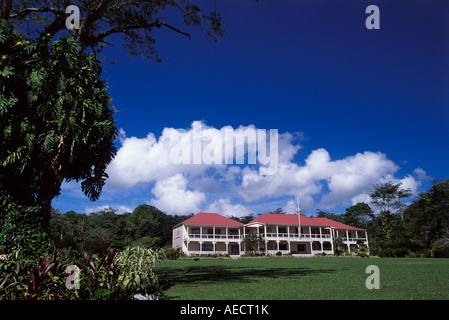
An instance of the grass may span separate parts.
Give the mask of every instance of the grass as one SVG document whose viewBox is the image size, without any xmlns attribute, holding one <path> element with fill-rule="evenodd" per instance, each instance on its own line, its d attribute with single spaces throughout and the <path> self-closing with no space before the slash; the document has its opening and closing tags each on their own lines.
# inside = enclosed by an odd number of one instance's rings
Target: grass
<svg viewBox="0 0 449 320">
<path fill-rule="evenodd" d="M 160 282 L 168 281 L 167 295 L 173 299 L 190 300 L 284 300 L 313 299 L 394 299 L 398 300 L 407 299 L 426 300 L 449 299 L 449 259 L 409 258 L 363 258 L 317 257 L 315 258 L 256 259 L 240 260 L 168 260 L 160 264 L 158 273 Z M 368 290 L 364 284 L 369 274 L 364 272 L 369 264 L 379 266 L 380 278 L 380 289 Z"/>
</svg>

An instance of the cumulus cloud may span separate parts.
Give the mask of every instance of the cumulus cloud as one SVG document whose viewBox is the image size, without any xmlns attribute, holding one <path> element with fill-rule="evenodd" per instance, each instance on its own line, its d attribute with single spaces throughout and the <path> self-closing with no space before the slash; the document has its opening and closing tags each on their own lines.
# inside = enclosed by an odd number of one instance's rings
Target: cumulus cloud
<svg viewBox="0 0 449 320">
<path fill-rule="evenodd" d="M 281 164 L 277 174 L 272 176 L 260 176 L 253 170 L 244 170 L 240 192 L 245 200 L 251 202 L 267 197 L 276 197 L 287 195 L 300 198 L 301 207 L 309 210 L 313 209 L 318 205 L 325 210 L 343 203 L 353 203 L 362 200 L 368 200 L 367 193 L 371 191 L 374 184 L 397 180 L 402 183 L 404 188 L 410 188 L 412 193 L 416 193 L 419 183 L 413 176 L 408 176 L 402 179 L 395 179 L 394 174 L 400 169 L 395 163 L 387 158 L 385 154 L 378 152 L 372 152 L 368 151 L 334 161 L 325 149 L 321 148 L 313 151 L 306 159 L 304 167 L 291 162 Z M 318 196 L 321 198 L 318 204 L 313 198 Z M 323 190 L 323 186 L 327 186 L 327 190 Z"/>
<path fill-rule="evenodd" d="M 225 198 L 227 199 L 220 199 L 213 202 L 206 207 L 204 211 L 209 212 L 215 213 L 219 213 L 226 216 L 231 216 L 240 217 L 248 215 L 252 212 L 247 208 L 241 204 L 232 204 L 230 198 Z"/>
<path fill-rule="evenodd" d="M 124 130 L 120 130 L 119 142 L 122 144 L 116 156 L 107 169 L 110 178 L 107 183 L 108 190 L 122 190 L 151 185 L 151 192 L 147 193 L 150 203 L 171 214 L 183 214 L 202 211 L 210 211 L 228 215 L 242 216 L 249 213 L 248 204 L 255 204 L 261 201 L 285 199 L 287 212 L 296 211 L 296 202 L 287 201 L 299 197 L 301 210 L 330 209 L 338 205 L 350 205 L 360 202 L 370 202 L 368 194 L 375 184 L 387 182 L 402 183 L 403 188 L 408 188 L 416 195 L 423 179 L 428 179 L 425 171 L 419 167 L 411 174 L 402 177 L 395 177 L 400 168 L 382 152 L 365 151 L 339 159 L 332 159 L 328 151 L 322 147 L 305 154 L 304 164 L 300 166 L 297 160 L 300 149 L 301 133 L 277 133 L 277 166 L 275 175 L 260 175 L 264 165 L 260 163 L 254 163 L 254 155 L 250 153 L 255 148 L 252 134 L 261 130 L 252 125 L 235 128 L 228 126 L 219 129 L 194 121 L 189 129 L 183 130 L 172 128 L 165 128 L 158 139 L 152 132 L 143 138 L 127 137 Z M 201 129 L 201 137 L 197 136 Z"/>
<path fill-rule="evenodd" d="M 168 212 L 172 214 L 185 214 L 194 213 L 200 211 L 200 205 L 205 199 L 205 194 L 201 192 L 188 190 L 187 188 L 188 180 L 181 174 L 177 174 L 171 177 L 163 179 L 157 181 L 154 188 L 151 191 L 156 198 L 153 202 L 154 206 L 158 207 L 160 210 Z"/>
</svg>

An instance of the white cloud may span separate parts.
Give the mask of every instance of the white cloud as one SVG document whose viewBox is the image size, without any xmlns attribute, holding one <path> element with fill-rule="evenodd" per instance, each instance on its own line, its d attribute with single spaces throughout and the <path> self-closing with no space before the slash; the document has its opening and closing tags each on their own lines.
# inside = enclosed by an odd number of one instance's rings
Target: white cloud
<svg viewBox="0 0 449 320">
<path fill-rule="evenodd" d="M 231 142 L 229 133 L 243 134 L 250 129 L 254 131 L 259 130 L 254 125 L 242 126 L 235 129 L 227 125 L 219 129 L 197 122 L 193 122 L 189 130 L 180 130 L 173 128 L 165 128 L 158 139 L 152 132 L 143 138 L 129 137 L 121 129 L 119 141 L 123 144 L 107 170 L 110 177 L 106 188 L 110 193 L 155 184 L 151 191 L 155 198 L 151 199 L 149 192 L 146 201 L 171 214 L 183 214 L 200 211 L 204 209 L 223 214 L 244 215 L 250 212 L 246 204 L 256 204 L 262 201 L 286 201 L 286 209 L 295 211 L 296 204 L 287 200 L 299 197 L 301 209 L 312 211 L 318 208 L 328 210 L 338 205 L 351 205 L 361 201 L 370 203 L 368 194 L 375 184 L 387 182 L 402 183 L 404 188 L 410 188 L 414 195 L 418 192 L 422 180 L 428 179 L 424 170 L 418 167 L 413 173 L 402 178 L 395 177 L 400 168 L 383 153 L 366 151 L 334 160 L 326 149 L 322 148 L 314 150 L 307 155 L 303 165 L 297 164 L 298 151 L 303 149 L 299 143 L 302 133 L 278 133 L 278 166 L 276 174 L 263 176 L 259 174 L 261 166 L 248 163 L 248 144 L 245 149 L 245 163 L 238 165 L 235 161 L 226 157 L 226 144 Z M 173 153 L 189 150 L 190 161 L 194 160 L 193 150 L 201 152 L 200 162 L 196 164 L 177 164 L 173 160 Z M 200 123 L 201 135 L 205 144 L 201 144 L 201 149 L 194 149 L 199 137 L 194 135 Z M 243 146 L 245 140 L 234 137 L 233 154 Z M 178 149 L 172 150 L 174 140 Z M 224 164 L 226 158 L 231 164 Z M 213 200 L 206 199 L 213 194 Z"/>
<path fill-rule="evenodd" d="M 188 190 L 187 188 L 188 180 L 181 174 L 177 174 L 168 178 L 158 180 L 151 192 L 155 195 L 156 199 L 153 202 L 154 206 L 158 207 L 160 210 L 165 211 L 171 214 L 185 214 L 194 213 L 200 211 L 200 204 L 205 201 L 205 194 L 201 192 Z"/>
<path fill-rule="evenodd" d="M 85 207 L 85 213 L 89 214 L 92 213 L 102 211 L 102 210 L 106 210 L 112 208 L 113 210 L 117 210 L 116 212 L 117 214 L 121 214 L 131 212 L 134 210 L 126 206 L 120 205 L 117 207 L 116 207 L 112 205 L 100 205 L 102 206 L 90 207 Z"/>
<path fill-rule="evenodd" d="M 218 213 L 227 216 L 231 216 L 240 217 L 245 216 L 251 213 L 249 209 L 244 206 L 240 204 L 232 204 L 230 198 L 225 198 L 227 199 L 220 199 L 215 201 L 207 206 L 204 210 L 206 212 Z"/>
<path fill-rule="evenodd" d="M 240 192 L 244 199 L 252 202 L 265 197 L 273 197 L 287 195 L 299 197 L 301 207 L 308 210 L 315 209 L 317 205 L 324 209 L 328 209 L 342 203 L 349 203 L 353 200 L 365 198 L 363 195 L 370 191 L 373 185 L 388 177 L 392 177 L 399 168 L 383 154 L 366 151 L 340 160 L 333 161 L 327 151 L 321 148 L 313 151 L 306 159 L 303 167 L 291 162 L 281 164 L 277 174 L 272 176 L 260 176 L 253 170 L 244 170 Z M 403 180 L 411 186 L 415 186 L 412 179 Z M 321 195 L 321 201 L 317 204 L 313 198 Z M 324 191 L 322 186 L 327 186 L 329 191 Z"/>
</svg>

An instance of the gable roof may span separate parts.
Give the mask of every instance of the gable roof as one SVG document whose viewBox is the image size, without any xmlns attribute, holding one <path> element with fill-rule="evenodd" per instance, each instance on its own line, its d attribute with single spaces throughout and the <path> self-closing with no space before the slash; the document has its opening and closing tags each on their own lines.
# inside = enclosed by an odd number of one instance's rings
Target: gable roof
<svg viewBox="0 0 449 320">
<path fill-rule="evenodd" d="M 213 226 L 226 227 L 224 226 L 233 227 L 238 227 L 243 226 L 243 223 L 239 222 L 223 216 L 216 213 L 205 213 L 201 212 L 179 224 L 183 224 L 193 226 Z"/>
<path fill-rule="evenodd" d="M 257 223 L 278 225 L 289 225 L 298 226 L 299 222 L 298 215 L 280 214 L 261 214 L 248 224 Z M 300 220 L 301 226 L 323 226 L 332 227 L 336 229 L 361 230 L 366 230 L 364 229 L 356 228 L 328 218 L 324 218 L 308 217 L 301 214 Z"/>
</svg>

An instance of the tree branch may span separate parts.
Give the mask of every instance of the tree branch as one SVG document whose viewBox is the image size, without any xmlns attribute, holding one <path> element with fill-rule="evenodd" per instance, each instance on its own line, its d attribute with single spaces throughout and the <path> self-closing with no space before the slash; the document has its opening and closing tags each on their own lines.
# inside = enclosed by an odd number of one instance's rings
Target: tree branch
<svg viewBox="0 0 449 320">
<path fill-rule="evenodd" d="M 137 29 L 147 29 L 156 27 L 157 28 L 166 27 L 170 29 L 191 39 L 190 34 L 183 31 L 165 22 L 156 21 L 148 24 L 130 24 L 123 26 L 119 26 L 112 28 L 107 31 L 98 34 L 93 37 L 93 43 L 97 43 L 101 41 L 106 37 L 112 34 L 119 33 L 125 33 L 130 30 Z"/>
<path fill-rule="evenodd" d="M 44 7 L 42 8 L 27 8 L 17 13 L 11 14 L 10 17 L 11 19 L 15 19 L 16 18 L 21 19 L 25 18 L 28 14 L 32 13 L 47 12 L 51 12 L 55 14 L 56 15 L 65 13 L 63 11 L 58 8 L 54 7 Z"/>
</svg>

